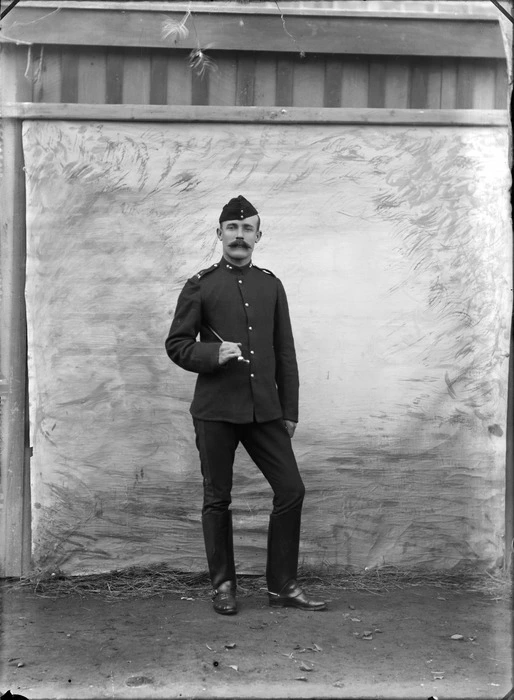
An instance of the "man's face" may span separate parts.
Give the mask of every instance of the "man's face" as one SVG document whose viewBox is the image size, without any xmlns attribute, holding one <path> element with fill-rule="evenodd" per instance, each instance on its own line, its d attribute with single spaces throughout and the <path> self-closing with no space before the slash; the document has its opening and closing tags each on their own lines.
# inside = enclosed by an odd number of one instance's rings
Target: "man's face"
<svg viewBox="0 0 514 700">
<path fill-rule="evenodd" d="M 230 262 L 237 266 L 242 266 L 248 263 L 251 259 L 255 244 L 259 241 L 261 236 L 259 215 L 254 215 L 244 219 L 224 221 L 217 230 L 218 237 L 222 243 L 224 257 Z"/>
</svg>

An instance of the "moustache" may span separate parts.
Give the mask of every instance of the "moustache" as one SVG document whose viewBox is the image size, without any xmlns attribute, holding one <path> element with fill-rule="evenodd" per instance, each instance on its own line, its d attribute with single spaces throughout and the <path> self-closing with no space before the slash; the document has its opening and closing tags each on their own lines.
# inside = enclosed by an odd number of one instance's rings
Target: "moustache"
<svg viewBox="0 0 514 700">
<path fill-rule="evenodd" d="M 239 240 L 237 240 L 228 245 L 231 248 L 235 248 L 239 247 L 249 249 L 250 247 L 245 241 Z"/>
</svg>

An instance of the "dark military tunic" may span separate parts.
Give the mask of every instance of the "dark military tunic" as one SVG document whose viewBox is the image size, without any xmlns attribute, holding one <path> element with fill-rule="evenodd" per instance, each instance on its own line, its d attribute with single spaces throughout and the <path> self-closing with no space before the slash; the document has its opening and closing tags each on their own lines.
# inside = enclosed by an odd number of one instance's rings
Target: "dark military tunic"
<svg viewBox="0 0 514 700">
<path fill-rule="evenodd" d="M 198 374 L 191 410 L 193 417 L 203 420 L 225 421 L 235 423 L 265 422 L 281 418 L 297 422 L 298 418 L 298 398 L 299 384 L 297 363 L 286 295 L 282 283 L 271 273 L 252 264 L 241 267 L 233 266 L 223 259 L 219 262 L 188 280 L 179 296 L 174 318 L 166 342 L 166 350 L 171 360 L 184 369 Z M 218 365 L 220 341 L 213 331 L 225 341 L 240 343 L 243 356 L 249 363 L 232 359 L 224 365 Z"/>
</svg>

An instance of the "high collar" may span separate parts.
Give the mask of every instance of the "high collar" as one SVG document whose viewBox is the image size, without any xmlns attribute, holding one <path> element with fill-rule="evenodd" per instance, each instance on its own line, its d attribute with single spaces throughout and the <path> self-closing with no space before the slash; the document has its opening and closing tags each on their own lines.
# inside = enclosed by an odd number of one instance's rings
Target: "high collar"
<svg viewBox="0 0 514 700">
<path fill-rule="evenodd" d="M 222 257 L 219 263 L 219 267 L 226 270 L 231 273 L 236 274 L 246 274 L 253 266 L 252 261 L 243 266 L 238 266 L 234 265 L 229 262 L 223 257 Z"/>
</svg>

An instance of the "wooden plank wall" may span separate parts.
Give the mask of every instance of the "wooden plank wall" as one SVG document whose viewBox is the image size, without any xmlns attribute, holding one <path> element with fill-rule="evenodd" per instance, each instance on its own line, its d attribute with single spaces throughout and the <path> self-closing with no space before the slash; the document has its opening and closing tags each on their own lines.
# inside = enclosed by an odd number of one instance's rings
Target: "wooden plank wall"
<svg viewBox="0 0 514 700">
<path fill-rule="evenodd" d="M 215 67 L 201 77 L 188 67 L 188 51 L 150 50 L 123 48 L 38 46 L 31 49 L 24 80 L 31 82 L 33 102 L 48 102 L 110 104 L 143 104 L 251 106 L 350 107 L 437 109 L 507 109 L 507 79 L 505 60 L 493 59 L 312 55 L 302 58 L 297 54 L 282 54 L 238 52 L 210 52 Z M 16 50 L 27 53 L 28 48 L 20 47 Z"/>
</svg>

